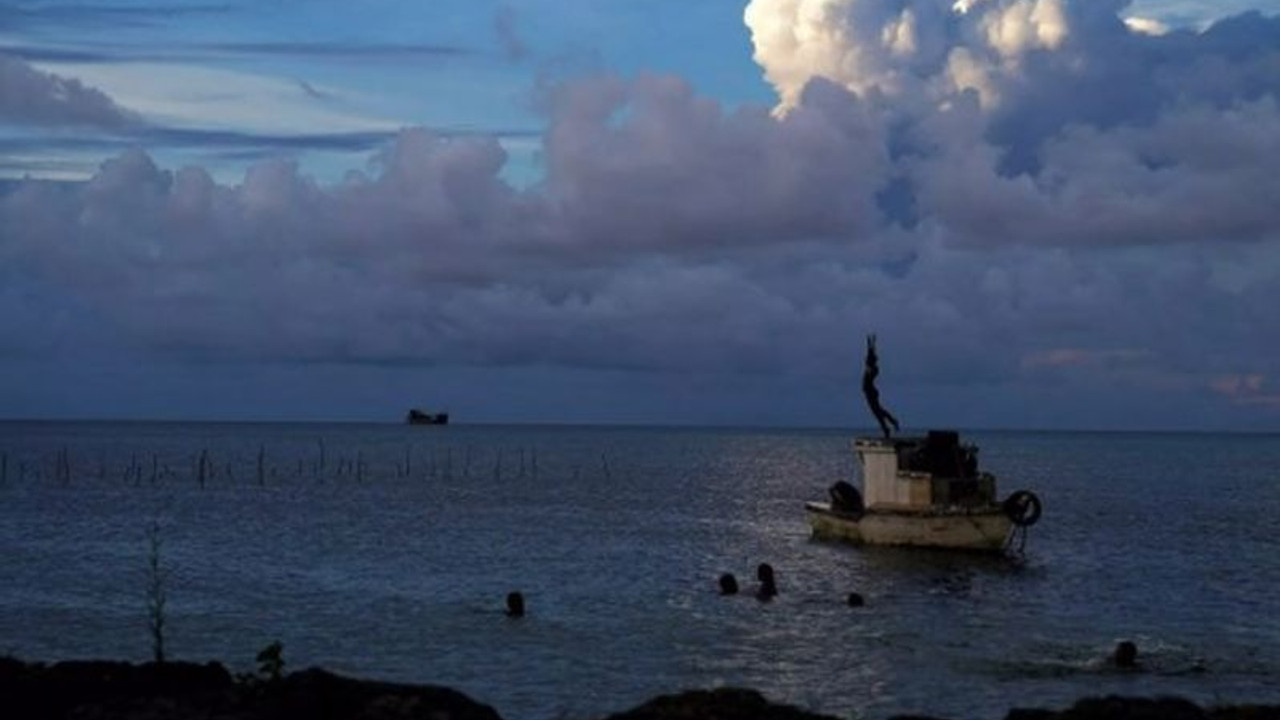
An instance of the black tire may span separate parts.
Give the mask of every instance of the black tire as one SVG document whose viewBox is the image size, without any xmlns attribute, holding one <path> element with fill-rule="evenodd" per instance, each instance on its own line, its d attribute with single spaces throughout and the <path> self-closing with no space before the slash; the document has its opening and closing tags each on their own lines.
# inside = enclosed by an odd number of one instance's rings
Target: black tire
<svg viewBox="0 0 1280 720">
<path fill-rule="evenodd" d="M 1043 508 L 1041 501 L 1035 493 L 1027 490 L 1021 490 L 1015 492 L 1005 499 L 1002 505 L 1005 513 L 1016 526 L 1023 527 L 1029 527 L 1037 523 L 1042 514 Z"/>
</svg>

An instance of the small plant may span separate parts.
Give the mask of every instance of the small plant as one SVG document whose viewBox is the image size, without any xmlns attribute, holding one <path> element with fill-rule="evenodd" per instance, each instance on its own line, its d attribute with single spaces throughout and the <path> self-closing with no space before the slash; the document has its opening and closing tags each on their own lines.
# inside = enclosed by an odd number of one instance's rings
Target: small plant
<svg viewBox="0 0 1280 720">
<path fill-rule="evenodd" d="M 282 655 L 283 651 L 283 644 L 277 639 L 258 652 L 256 660 L 259 664 L 259 674 L 264 676 L 270 681 L 276 681 L 281 678 L 284 662 Z"/>
</svg>

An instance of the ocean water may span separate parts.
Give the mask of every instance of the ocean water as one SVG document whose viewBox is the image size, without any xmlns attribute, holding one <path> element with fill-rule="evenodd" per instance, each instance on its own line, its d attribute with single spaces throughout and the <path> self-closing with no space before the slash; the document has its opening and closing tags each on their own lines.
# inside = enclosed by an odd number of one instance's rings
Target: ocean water
<svg viewBox="0 0 1280 720">
<path fill-rule="evenodd" d="M 879 718 L 906 711 L 964 718 L 1000 718 L 1012 706 L 1062 706 L 1090 694 L 1179 695 L 1206 702 L 1280 702 L 1280 437 L 1178 434 L 968 433 L 981 446 L 983 467 L 999 476 L 1001 494 L 1033 488 L 1046 504 L 1021 563 L 945 552 L 858 548 L 811 541 L 801 505 L 854 472 L 847 431 L 539 427 L 0 422 L 0 652 L 34 660 L 81 658 L 147 659 L 147 528 L 159 527 L 162 563 L 168 570 L 167 644 L 171 658 L 226 661 L 236 671 L 252 670 L 255 652 L 274 639 L 283 642 L 286 670 L 315 665 L 366 677 L 454 686 L 513 720 L 598 717 L 678 689 L 737 685 L 757 688 L 771 698 L 842 717 Z M 1138 643 L 1142 672 L 1109 671 L 1104 660 L 1121 638 Z M 755 566 L 773 564 L 781 595 L 769 604 L 752 598 Z M 504 617 L 504 597 L 512 589 L 525 593 L 529 615 L 520 621 Z M 738 597 L 718 597 L 716 578 L 734 572 L 746 591 Z M 867 597 L 864 609 L 844 605 L 851 590 Z"/>
</svg>

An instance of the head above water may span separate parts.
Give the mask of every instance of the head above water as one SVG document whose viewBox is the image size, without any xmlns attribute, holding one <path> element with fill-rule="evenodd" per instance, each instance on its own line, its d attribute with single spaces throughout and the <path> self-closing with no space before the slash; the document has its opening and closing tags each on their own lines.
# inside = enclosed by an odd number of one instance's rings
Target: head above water
<svg viewBox="0 0 1280 720">
<path fill-rule="evenodd" d="M 762 582 L 774 583 L 774 571 L 771 565 L 767 563 L 760 563 L 757 568 L 757 579 Z"/>
<path fill-rule="evenodd" d="M 1114 665 L 1119 668 L 1128 669 L 1136 668 L 1138 664 L 1137 662 L 1138 650 L 1135 643 L 1126 640 L 1118 643 L 1114 651 L 1112 659 Z"/>
<path fill-rule="evenodd" d="M 757 569 L 757 578 L 760 582 L 760 586 L 757 591 L 756 595 L 759 600 L 770 600 L 778 594 L 773 569 L 768 563 L 761 563 Z"/>
<path fill-rule="evenodd" d="M 720 595 L 733 595 L 737 594 L 739 590 L 739 586 L 735 576 L 730 573 L 725 573 L 720 576 L 719 581 Z"/>
<path fill-rule="evenodd" d="M 518 592 L 511 592 L 507 595 L 506 602 L 507 608 L 506 613 L 508 617 L 517 618 L 523 617 L 525 613 L 525 605 L 522 593 Z"/>
</svg>

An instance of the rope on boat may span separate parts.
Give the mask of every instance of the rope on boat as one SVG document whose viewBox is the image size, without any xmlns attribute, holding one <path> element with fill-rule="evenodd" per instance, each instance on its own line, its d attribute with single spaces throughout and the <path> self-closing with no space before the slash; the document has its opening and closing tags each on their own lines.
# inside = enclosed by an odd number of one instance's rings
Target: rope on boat
<svg viewBox="0 0 1280 720">
<path fill-rule="evenodd" d="M 1015 525 L 1006 540 L 1003 550 L 1004 554 L 1013 560 L 1020 561 L 1025 558 L 1027 544 L 1029 536 L 1029 526 L 1025 525 Z"/>
</svg>

